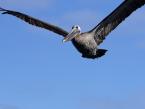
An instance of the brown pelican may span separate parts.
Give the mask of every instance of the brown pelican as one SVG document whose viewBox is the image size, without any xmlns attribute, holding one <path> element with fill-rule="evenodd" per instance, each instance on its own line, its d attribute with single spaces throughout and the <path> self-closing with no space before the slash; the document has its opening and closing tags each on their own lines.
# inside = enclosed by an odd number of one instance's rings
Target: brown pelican
<svg viewBox="0 0 145 109">
<path fill-rule="evenodd" d="M 98 58 L 104 55 L 106 55 L 105 54 L 107 50 L 103 49 L 99 49 L 98 47 L 103 41 L 109 33 L 113 30 L 134 11 L 139 8 L 145 4 L 145 0 L 124 0 L 124 2 L 119 5 L 113 12 L 104 19 L 95 27 L 89 31 L 87 32 L 81 33 L 81 29 L 78 24 L 72 27 L 72 31 L 69 33 L 61 28 L 51 24 L 43 22 L 44 21 L 39 20 L 25 14 L 19 12 L 8 10 L 1 8 L 0 7 L 0 12 L 1 10 L 2 14 L 9 14 L 17 17 L 25 21 L 30 24 L 52 31 L 64 37 L 63 42 L 72 41 L 73 44 L 80 53 L 82 53 L 82 57 L 89 58 L 93 59 Z"/>
</svg>

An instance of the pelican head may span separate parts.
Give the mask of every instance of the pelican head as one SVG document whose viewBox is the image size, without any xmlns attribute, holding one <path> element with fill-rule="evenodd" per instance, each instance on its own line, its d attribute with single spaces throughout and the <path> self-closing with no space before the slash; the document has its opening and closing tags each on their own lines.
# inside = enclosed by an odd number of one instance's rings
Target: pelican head
<svg viewBox="0 0 145 109">
<path fill-rule="evenodd" d="M 71 40 L 80 35 L 81 31 L 81 29 L 79 25 L 74 25 L 72 28 L 71 32 L 63 39 L 63 42 L 71 41 Z"/>
</svg>

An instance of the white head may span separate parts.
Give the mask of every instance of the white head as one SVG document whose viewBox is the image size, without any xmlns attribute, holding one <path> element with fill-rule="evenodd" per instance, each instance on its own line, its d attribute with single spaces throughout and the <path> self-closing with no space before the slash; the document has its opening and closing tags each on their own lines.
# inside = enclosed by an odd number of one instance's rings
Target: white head
<svg viewBox="0 0 145 109">
<path fill-rule="evenodd" d="M 81 31 L 81 29 L 79 25 L 75 25 L 73 27 L 72 25 L 72 30 L 75 29 L 79 29 L 77 30 Z"/>
<path fill-rule="evenodd" d="M 74 25 L 72 28 L 71 32 L 63 39 L 63 42 L 71 41 L 73 39 L 77 36 L 80 35 L 81 31 L 81 29 L 79 25 Z"/>
</svg>

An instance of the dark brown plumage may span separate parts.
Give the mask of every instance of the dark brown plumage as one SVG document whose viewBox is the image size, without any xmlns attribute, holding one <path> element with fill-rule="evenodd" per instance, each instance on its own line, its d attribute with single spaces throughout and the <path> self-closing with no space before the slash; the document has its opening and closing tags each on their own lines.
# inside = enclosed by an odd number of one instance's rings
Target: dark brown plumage
<svg viewBox="0 0 145 109">
<path fill-rule="evenodd" d="M 133 12 L 137 9 L 145 4 L 145 0 L 124 0 L 124 2 L 119 6 L 108 16 L 103 20 L 94 28 L 90 31 L 93 32 L 91 31 L 95 31 L 95 38 L 98 45 L 103 42 L 103 41 L 108 34 L 113 30 L 124 20 Z"/>
<path fill-rule="evenodd" d="M 19 12 L 8 10 L 1 8 L 0 7 L 0 11 L 3 11 L 2 15 L 3 14 L 9 14 L 21 19 L 30 24 L 33 25 L 43 28 L 47 29 L 48 30 L 52 31 L 60 35 L 65 36 L 69 33 L 64 30 L 54 25 L 44 22 L 40 20 L 27 15 Z"/>
<path fill-rule="evenodd" d="M 8 10 L 1 8 L 0 7 L 0 11 L 2 11 L 2 14 L 9 14 L 17 17 L 25 21 L 30 24 L 52 31 L 64 37 L 64 42 L 72 40 L 73 43 L 77 50 L 82 53 L 82 57 L 94 59 L 102 56 L 105 55 L 105 54 L 107 50 L 102 49 L 98 49 L 98 45 L 100 45 L 109 33 L 113 30 L 123 21 L 133 12 L 145 4 L 145 0 L 124 0 L 124 2 L 119 6 L 109 15 L 103 20 L 95 27 L 91 30 L 89 32 L 81 33 L 81 30 L 79 26 L 73 26 L 72 32 L 70 33 L 69 33 L 61 28 L 58 27 L 54 25 L 47 23 L 44 22 L 27 15 L 19 12 Z"/>
</svg>

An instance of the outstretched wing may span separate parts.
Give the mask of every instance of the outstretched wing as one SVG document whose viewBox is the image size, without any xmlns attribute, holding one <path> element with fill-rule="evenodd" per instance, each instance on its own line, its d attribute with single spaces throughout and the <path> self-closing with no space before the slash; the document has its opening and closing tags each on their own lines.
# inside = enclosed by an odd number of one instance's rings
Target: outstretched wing
<svg viewBox="0 0 145 109">
<path fill-rule="evenodd" d="M 95 35 L 95 39 L 98 45 L 102 43 L 106 36 L 113 30 L 124 20 L 133 12 L 137 9 L 139 8 L 145 4 L 145 0 L 126 0 L 118 7 L 108 16 L 103 20 L 94 28 L 89 32 L 93 32 Z"/>
<path fill-rule="evenodd" d="M 23 20 L 28 23 L 32 25 L 34 25 L 38 27 L 44 28 L 48 30 L 53 31 L 53 32 L 63 36 L 66 37 L 64 36 L 68 35 L 68 32 L 64 30 L 63 29 L 51 24 L 43 22 L 43 21 L 37 19 L 22 13 L 14 11 L 8 10 L 1 8 L 0 7 L 0 11 L 4 12 L 1 14 L 9 14 L 21 19 L 22 20 Z"/>
</svg>

